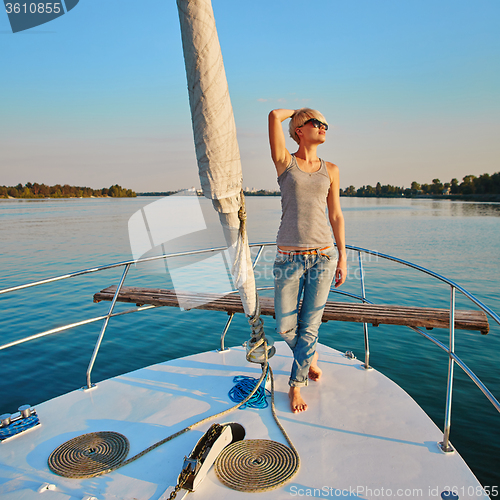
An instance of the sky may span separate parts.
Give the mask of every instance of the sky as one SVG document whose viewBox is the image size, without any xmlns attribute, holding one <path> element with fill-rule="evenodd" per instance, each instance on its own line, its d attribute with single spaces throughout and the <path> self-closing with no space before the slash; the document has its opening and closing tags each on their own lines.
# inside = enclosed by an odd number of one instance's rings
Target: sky
<svg viewBox="0 0 500 500">
<path fill-rule="evenodd" d="M 446 183 L 454 178 L 500 172 L 500 2 L 496 0 L 330 0 L 315 2 L 290 0 L 212 0 L 237 128 L 245 188 L 278 189 L 267 138 L 267 115 L 271 109 L 309 107 L 320 110 L 330 123 L 326 143 L 319 147 L 317 155 L 340 166 L 340 187 L 385 184 L 408 187 L 412 181 L 431 183 L 435 177 Z M 64 184 L 101 188 L 116 184 L 137 191 L 168 191 L 199 186 L 177 9 L 175 0 L 82 0 L 70 11 L 55 20 L 22 32 L 12 33 L 6 12 L 0 12 L 0 186 L 31 183 Z M 296 144 L 288 138 L 287 146 L 292 153 Z"/>
</svg>

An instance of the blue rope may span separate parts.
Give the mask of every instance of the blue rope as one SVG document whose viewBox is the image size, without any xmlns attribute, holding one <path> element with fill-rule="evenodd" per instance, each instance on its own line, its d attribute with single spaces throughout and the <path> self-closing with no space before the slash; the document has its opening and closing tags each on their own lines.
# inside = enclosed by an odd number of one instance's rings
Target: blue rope
<svg viewBox="0 0 500 500">
<path fill-rule="evenodd" d="M 35 412 L 30 417 L 21 419 L 13 422 L 7 427 L 0 428 L 0 440 L 3 440 L 7 438 L 11 437 L 39 424 L 39 419 Z"/>
<path fill-rule="evenodd" d="M 232 381 L 237 384 L 230 390 L 228 394 L 231 400 L 236 403 L 240 402 L 246 398 L 254 388 L 258 380 L 252 377 L 244 376 L 235 376 Z M 270 392 L 262 385 L 261 385 L 247 403 L 246 403 L 238 409 L 243 409 L 247 407 L 252 408 L 265 408 L 269 405 L 265 396 L 270 396 Z"/>
</svg>

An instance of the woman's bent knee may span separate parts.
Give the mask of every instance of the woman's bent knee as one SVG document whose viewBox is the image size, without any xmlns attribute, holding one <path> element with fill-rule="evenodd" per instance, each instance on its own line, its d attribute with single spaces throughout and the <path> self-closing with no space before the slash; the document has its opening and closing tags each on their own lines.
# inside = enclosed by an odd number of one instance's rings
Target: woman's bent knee
<svg viewBox="0 0 500 500">
<path fill-rule="evenodd" d="M 290 347 L 292 349 L 294 348 L 297 342 L 297 328 L 293 328 L 283 331 L 279 331 L 277 332 L 282 338 Z"/>
</svg>

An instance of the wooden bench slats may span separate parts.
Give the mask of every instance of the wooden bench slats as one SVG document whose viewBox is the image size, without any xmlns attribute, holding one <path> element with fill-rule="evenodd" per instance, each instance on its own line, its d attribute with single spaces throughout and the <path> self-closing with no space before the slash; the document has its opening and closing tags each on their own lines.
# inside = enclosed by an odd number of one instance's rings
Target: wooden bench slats
<svg viewBox="0 0 500 500">
<path fill-rule="evenodd" d="M 403 325 L 416 327 L 435 328 L 449 328 L 449 309 L 402 306 L 336 302 L 328 301 L 323 316 L 323 321 L 331 320 L 352 322 L 369 323 L 375 326 L 382 324 Z M 243 307 L 238 294 L 231 294 L 222 296 L 208 293 L 176 292 L 166 289 L 153 289 L 137 287 L 123 287 L 117 299 L 118 301 L 143 305 L 148 304 L 159 306 L 179 307 L 179 298 L 184 305 L 187 301 L 190 308 L 224 311 L 230 313 L 243 313 Z M 489 325 L 486 314 L 480 310 L 455 310 L 455 329 L 477 330 L 486 335 L 489 330 Z M 274 316 L 274 299 L 269 297 L 260 297 L 261 314 Z M 94 295 L 94 302 L 105 300 L 110 301 L 113 297 L 117 286 L 111 286 Z"/>
</svg>

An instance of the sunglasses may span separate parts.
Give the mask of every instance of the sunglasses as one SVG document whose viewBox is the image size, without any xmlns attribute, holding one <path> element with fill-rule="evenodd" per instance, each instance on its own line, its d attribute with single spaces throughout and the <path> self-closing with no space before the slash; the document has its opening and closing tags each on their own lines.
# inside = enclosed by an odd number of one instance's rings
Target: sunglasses
<svg viewBox="0 0 500 500">
<path fill-rule="evenodd" d="M 320 128 L 322 125 L 324 128 L 326 132 L 328 129 L 328 125 L 314 118 L 307 120 L 301 127 L 309 123 L 313 123 L 311 124 L 316 128 Z"/>
</svg>

